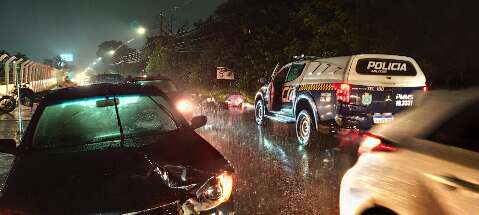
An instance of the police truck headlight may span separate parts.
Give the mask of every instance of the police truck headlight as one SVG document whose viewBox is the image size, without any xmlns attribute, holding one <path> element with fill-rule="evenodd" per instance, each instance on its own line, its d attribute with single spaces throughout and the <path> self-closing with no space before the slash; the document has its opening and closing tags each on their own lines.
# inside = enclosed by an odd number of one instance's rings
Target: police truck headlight
<svg viewBox="0 0 479 215">
<path fill-rule="evenodd" d="M 195 211 L 207 211 L 217 207 L 223 203 L 228 201 L 232 195 L 233 187 L 233 174 L 226 172 L 224 172 L 218 176 L 211 178 L 196 191 L 196 197 L 188 200 L 194 207 Z"/>
</svg>

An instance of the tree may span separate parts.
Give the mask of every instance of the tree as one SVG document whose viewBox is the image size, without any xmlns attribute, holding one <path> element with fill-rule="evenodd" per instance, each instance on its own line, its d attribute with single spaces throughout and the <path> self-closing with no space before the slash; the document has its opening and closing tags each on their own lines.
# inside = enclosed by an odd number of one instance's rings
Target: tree
<svg viewBox="0 0 479 215">
<path fill-rule="evenodd" d="M 98 45 L 98 49 L 96 53 L 97 56 L 102 58 L 102 62 L 106 64 L 112 64 L 114 61 L 115 56 L 122 56 L 127 54 L 128 53 L 128 49 L 127 45 L 123 44 L 123 42 L 114 40 L 109 40 L 111 41 L 105 41 Z M 110 52 L 112 50 L 116 52 L 112 56 Z"/>
<path fill-rule="evenodd" d="M 16 53 L 18 54 L 13 55 L 18 59 L 23 59 L 23 61 L 29 60 L 29 57 L 26 55 L 22 53 L 18 52 Z"/>
<path fill-rule="evenodd" d="M 7 54 L 9 56 L 11 55 L 5 50 L 0 50 L 0 56 L 4 54 Z"/>
<path fill-rule="evenodd" d="M 67 62 L 59 55 L 58 55 L 53 58 L 54 66 L 57 69 L 63 69 L 66 65 Z"/>
<path fill-rule="evenodd" d="M 43 64 L 47 65 L 51 67 L 55 67 L 55 61 L 52 59 L 44 59 L 43 62 Z"/>
</svg>

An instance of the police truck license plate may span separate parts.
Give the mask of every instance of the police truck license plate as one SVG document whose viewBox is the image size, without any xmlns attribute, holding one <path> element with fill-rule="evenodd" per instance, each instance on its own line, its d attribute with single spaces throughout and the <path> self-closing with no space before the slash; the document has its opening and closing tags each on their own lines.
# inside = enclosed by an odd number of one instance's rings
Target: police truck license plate
<svg viewBox="0 0 479 215">
<path fill-rule="evenodd" d="M 373 115 L 373 120 L 374 124 L 381 124 L 389 122 L 393 120 L 394 119 L 392 115 Z"/>
</svg>

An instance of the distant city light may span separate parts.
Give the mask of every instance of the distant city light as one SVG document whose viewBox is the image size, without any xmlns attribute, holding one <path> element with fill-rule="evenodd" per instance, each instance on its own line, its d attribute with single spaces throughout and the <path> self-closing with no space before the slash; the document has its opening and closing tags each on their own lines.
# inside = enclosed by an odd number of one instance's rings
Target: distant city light
<svg viewBox="0 0 479 215">
<path fill-rule="evenodd" d="M 113 56 L 114 55 L 116 51 L 115 50 L 111 50 L 107 52 L 109 53 L 108 54 Z"/>
</svg>

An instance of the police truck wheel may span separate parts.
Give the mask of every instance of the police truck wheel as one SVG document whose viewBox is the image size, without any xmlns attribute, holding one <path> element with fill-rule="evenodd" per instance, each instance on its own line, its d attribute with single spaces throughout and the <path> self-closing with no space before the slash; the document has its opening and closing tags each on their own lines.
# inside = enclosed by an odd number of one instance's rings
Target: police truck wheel
<svg viewBox="0 0 479 215">
<path fill-rule="evenodd" d="M 296 121 L 296 131 L 297 137 L 299 144 L 305 146 L 317 140 L 317 139 L 319 135 L 315 128 L 314 123 L 314 119 L 310 113 L 310 112 L 306 110 L 302 110 L 298 115 Z"/>
<path fill-rule="evenodd" d="M 261 126 L 265 125 L 265 120 L 266 122 L 265 115 L 265 108 L 264 104 L 262 100 L 258 100 L 255 105 L 255 120 L 257 125 Z"/>
</svg>

